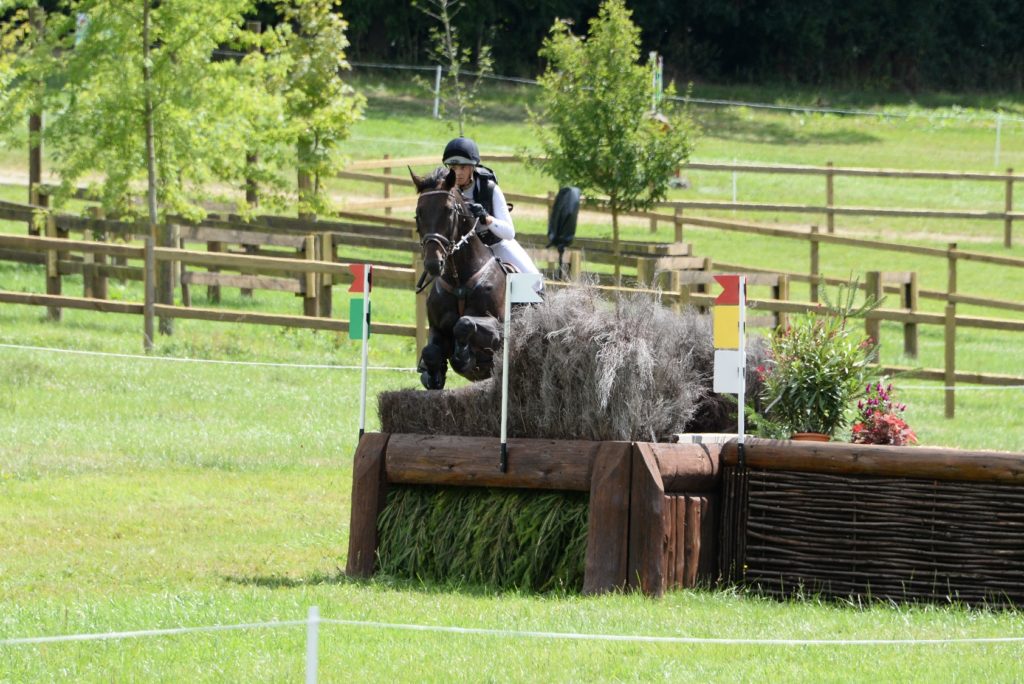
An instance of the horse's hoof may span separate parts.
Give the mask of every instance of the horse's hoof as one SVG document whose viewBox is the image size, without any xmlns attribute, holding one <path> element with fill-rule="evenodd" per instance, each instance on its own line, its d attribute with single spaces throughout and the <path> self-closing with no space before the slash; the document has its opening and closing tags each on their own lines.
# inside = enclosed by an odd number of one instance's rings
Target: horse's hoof
<svg viewBox="0 0 1024 684">
<path fill-rule="evenodd" d="M 428 371 L 421 372 L 421 382 L 426 390 L 440 390 L 444 388 L 445 382 L 445 375 L 432 373 Z"/>
</svg>

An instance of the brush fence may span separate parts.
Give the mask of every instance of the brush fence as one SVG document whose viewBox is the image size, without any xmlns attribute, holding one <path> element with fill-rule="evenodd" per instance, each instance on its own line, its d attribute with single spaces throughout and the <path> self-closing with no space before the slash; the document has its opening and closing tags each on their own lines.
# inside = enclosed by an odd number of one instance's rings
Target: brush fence
<svg viewBox="0 0 1024 684">
<path fill-rule="evenodd" d="M 600 442 L 530 439 L 509 439 L 508 472 L 499 472 L 499 441 L 494 438 L 368 433 L 363 436 L 355 454 L 349 546 L 346 573 L 354 577 L 370 577 L 376 569 L 378 541 L 377 518 L 384 506 L 389 485 L 442 485 L 464 487 L 494 487 L 590 493 L 583 593 L 599 593 L 630 587 L 658 597 L 668 589 L 713 582 L 717 576 L 719 461 L 720 445 Z"/>
<path fill-rule="evenodd" d="M 830 597 L 868 597 L 897 600 L 962 601 L 969 603 L 1024 603 L 1024 454 L 961 451 L 941 448 L 868 446 L 837 443 L 818 444 L 754 439 L 745 444 L 745 466 L 740 466 L 736 442 L 723 445 L 721 568 L 726 579 L 775 595 L 812 594 Z"/>
</svg>

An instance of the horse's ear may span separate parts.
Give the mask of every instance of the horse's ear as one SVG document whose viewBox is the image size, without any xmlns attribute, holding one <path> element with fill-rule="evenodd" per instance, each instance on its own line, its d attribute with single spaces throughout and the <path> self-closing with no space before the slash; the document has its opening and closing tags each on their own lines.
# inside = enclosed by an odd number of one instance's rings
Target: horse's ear
<svg viewBox="0 0 1024 684">
<path fill-rule="evenodd" d="M 456 179 L 456 175 L 454 169 L 449 169 L 447 174 L 444 179 L 442 187 L 446 190 L 451 190 L 455 185 Z"/>
<path fill-rule="evenodd" d="M 413 183 L 416 188 L 418 193 L 423 192 L 426 179 L 416 175 L 411 168 L 411 166 L 407 166 Z"/>
</svg>

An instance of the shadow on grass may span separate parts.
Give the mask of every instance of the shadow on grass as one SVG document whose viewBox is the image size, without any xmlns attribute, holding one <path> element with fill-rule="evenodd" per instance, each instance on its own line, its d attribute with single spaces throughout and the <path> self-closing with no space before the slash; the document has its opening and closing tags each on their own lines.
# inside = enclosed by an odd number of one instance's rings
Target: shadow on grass
<svg viewBox="0 0 1024 684">
<path fill-rule="evenodd" d="M 518 588 L 501 588 L 496 586 L 472 584 L 455 580 L 444 582 L 439 582 L 391 576 L 378 573 L 368 579 L 348 577 L 341 569 L 333 573 L 315 572 L 303 577 L 295 577 L 279 575 L 259 576 L 248 576 L 226 575 L 221 578 L 231 584 L 272 589 L 290 589 L 313 586 L 334 585 L 350 585 L 394 591 L 410 592 L 427 596 L 449 594 L 477 597 L 484 597 L 502 595 L 541 595 L 549 597 L 579 596 L 580 592 L 558 588 L 543 592 L 536 592 Z"/>
<path fill-rule="evenodd" d="M 275 589 L 288 589 L 309 586 L 355 584 L 367 583 L 366 581 L 348 577 L 343 571 L 338 570 L 332 573 L 316 572 L 304 577 L 295 577 L 279 575 L 259 576 L 246 576 L 228 575 L 221 577 L 226 582 L 239 585 Z"/>
<path fill-rule="evenodd" d="M 773 144 L 798 145 L 816 145 L 820 144 L 839 145 L 864 145 L 882 142 L 879 137 L 862 131 L 845 128 L 823 131 L 801 131 L 798 126 L 760 120 L 745 120 L 733 111 L 718 110 L 710 113 L 701 113 L 698 117 L 701 127 L 711 136 L 721 139 Z"/>
</svg>

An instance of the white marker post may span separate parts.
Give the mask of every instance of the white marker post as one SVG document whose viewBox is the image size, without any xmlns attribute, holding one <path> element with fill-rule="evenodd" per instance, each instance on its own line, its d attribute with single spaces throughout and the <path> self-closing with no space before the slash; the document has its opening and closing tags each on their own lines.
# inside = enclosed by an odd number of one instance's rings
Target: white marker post
<svg viewBox="0 0 1024 684">
<path fill-rule="evenodd" d="M 537 292 L 536 287 L 543 282 L 543 276 L 539 274 L 521 273 L 506 275 L 503 345 L 502 388 L 500 463 L 500 472 L 507 472 L 508 464 L 507 441 L 507 423 L 510 365 L 511 303 L 540 303 L 544 301 Z"/>
<path fill-rule="evenodd" d="M 361 361 L 360 410 L 359 437 L 361 438 L 365 431 L 368 358 L 368 340 L 370 324 L 370 300 L 369 296 L 372 285 L 372 264 L 353 264 L 348 267 L 353 275 L 353 282 L 349 289 L 349 293 L 362 293 L 362 300 L 354 298 L 350 301 L 350 308 L 349 327 L 350 339 L 360 339 L 362 344 Z"/>
<path fill-rule="evenodd" d="M 746 368 L 745 347 L 746 276 L 724 275 L 713 277 L 724 287 L 724 292 L 716 298 L 712 312 L 714 345 L 715 349 L 713 383 L 713 391 L 720 393 L 737 393 L 738 413 L 738 433 L 737 440 L 740 463 L 744 463 Z"/>
</svg>

